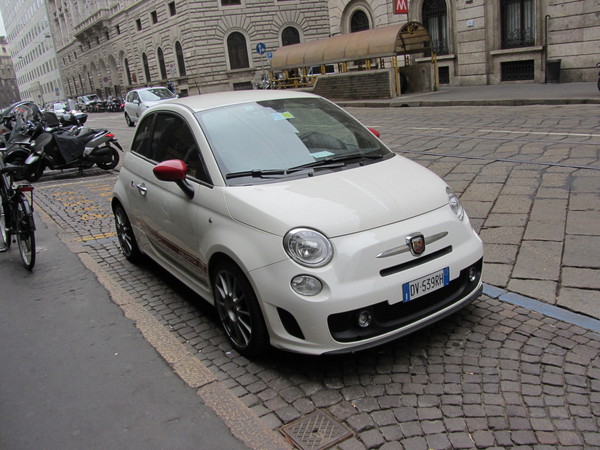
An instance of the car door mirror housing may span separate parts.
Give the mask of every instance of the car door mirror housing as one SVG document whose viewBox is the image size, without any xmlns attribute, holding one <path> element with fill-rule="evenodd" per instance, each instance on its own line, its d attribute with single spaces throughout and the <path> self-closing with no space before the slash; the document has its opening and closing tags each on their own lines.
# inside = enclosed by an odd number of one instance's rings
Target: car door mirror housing
<svg viewBox="0 0 600 450">
<path fill-rule="evenodd" d="M 184 161 L 176 159 L 172 160 L 167 160 L 160 163 L 154 167 L 153 172 L 157 179 L 164 181 L 171 181 L 176 183 L 189 198 L 193 198 L 194 194 L 193 187 L 186 181 L 187 170 L 187 166 Z"/>
</svg>

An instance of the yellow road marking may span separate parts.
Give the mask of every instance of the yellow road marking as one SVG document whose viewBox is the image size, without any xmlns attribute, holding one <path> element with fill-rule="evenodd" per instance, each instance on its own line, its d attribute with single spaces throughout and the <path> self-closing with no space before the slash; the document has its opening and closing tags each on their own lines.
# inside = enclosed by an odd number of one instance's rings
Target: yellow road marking
<svg viewBox="0 0 600 450">
<path fill-rule="evenodd" d="M 112 237 L 116 236 L 116 232 L 108 232 L 110 233 L 106 233 L 89 236 L 83 237 L 76 240 L 79 242 L 83 242 L 101 239 Z"/>
</svg>

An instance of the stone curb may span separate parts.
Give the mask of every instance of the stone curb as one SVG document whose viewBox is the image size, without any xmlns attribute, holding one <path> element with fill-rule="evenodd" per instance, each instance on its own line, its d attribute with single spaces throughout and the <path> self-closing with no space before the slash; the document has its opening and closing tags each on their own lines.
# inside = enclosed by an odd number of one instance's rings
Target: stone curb
<svg viewBox="0 0 600 450">
<path fill-rule="evenodd" d="M 530 310 L 538 312 L 546 316 L 584 328 L 600 334 L 600 320 L 581 314 L 556 306 L 533 299 L 490 285 L 484 284 L 484 289 L 483 293 L 488 296 Z"/>
<path fill-rule="evenodd" d="M 403 101 L 398 99 L 382 100 L 332 100 L 338 105 L 342 107 L 371 107 L 375 108 L 392 107 L 430 107 L 453 106 L 521 106 L 544 105 L 564 105 L 587 104 L 600 104 L 600 98 L 578 98 L 566 99 L 556 98 L 554 99 L 484 99 L 462 100 L 409 100 Z"/>
</svg>

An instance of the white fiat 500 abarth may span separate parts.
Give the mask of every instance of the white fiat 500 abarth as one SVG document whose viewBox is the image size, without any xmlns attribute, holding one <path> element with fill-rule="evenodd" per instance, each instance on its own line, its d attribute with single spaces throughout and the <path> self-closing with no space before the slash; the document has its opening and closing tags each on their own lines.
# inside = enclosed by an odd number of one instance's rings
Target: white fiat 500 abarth
<svg viewBox="0 0 600 450">
<path fill-rule="evenodd" d="M 374 133 L 330 101 L 308 93 L 260 90 L 202 95 L 165 101 L 147 110 L 139 124 L 115 186 L 112 203 L 120 245 L 126 258 L 136 262 L 145 254 L 215 306 L 229 340 L 238 352 L 251 357 L 272 346 L 306 354 L 341 353 L 363 349 L 387 342 L 431 324 L 469 304 L 482 293 L 482 245 L 456 195 L 436 174 L 389 150 Z"/>
</svg>

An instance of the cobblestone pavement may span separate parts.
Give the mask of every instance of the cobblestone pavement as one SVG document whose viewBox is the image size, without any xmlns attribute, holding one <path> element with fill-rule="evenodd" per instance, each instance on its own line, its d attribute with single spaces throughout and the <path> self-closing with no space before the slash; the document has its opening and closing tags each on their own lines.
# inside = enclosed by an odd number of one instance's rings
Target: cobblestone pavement
<svg viewBox="0 0 600 450">
<path fill-rule="evenodd" d="M 262 359 L 250 360 L 238 355 L 229 345 L 212 310 L 202 300 L 153 264 L 133 266 L 120 255 L 109 205 L 115 175 L 90 173 L 83 177 L 44 178 L 36 185 L 37 206 L 88 253 L 116 283 L 143 305 L 266 424 L 275 430 L 316 410 L 326 411 L 354 433 L 336 446 L 343 449 L 384 448 L 468 448 L 472 447 L 581 448 L 600 447 L 600 334 L 485 295 L 465 309 L 430 328 L 381 347 L 352 355 L 329 357 L 308 357 L 276 351 Z M 486 283 L 592 315 L 597 313 L 600 235 L 599 132 L 597 107 L 564 107 L 474 108 L 363 109 L 348 108 L 366 124 L 380 129 L 384 141 L 443 176 L 460 195 L 475 226 L 480 231 L 486 247 Z"/>
</svg>

